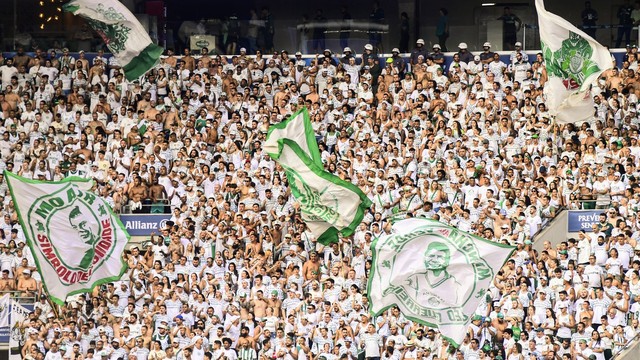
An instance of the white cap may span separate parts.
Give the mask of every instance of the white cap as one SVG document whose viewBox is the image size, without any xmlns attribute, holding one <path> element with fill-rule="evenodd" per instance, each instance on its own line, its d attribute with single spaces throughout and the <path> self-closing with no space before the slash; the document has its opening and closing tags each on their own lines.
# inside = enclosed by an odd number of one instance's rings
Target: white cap
<svg viewBox="0 0 640 360">
<path fill-rule="evenodd" d="M 476 55 L 474 57 L 474 61 L 480 61 L 480 56 Z"/>
<path fill-rule="evenodd" d="M 241 49 L 240 47 L 240 52 L 246 52 L 247 51 L 246 48 L 242 47 Z"/>
<path fill-rule="evenodd" d="M 462 42 L 458 45 L 459 49 L 467 49 L 467 44 L 463 42 Z"/>
<path fill-rule="evenodd" d="M 298 52 L 295 53 L 295 56 L 299 56 L 300 55 L 301 57 L 302 53 L 298 51 Z"/>
<path fill-rule="evenodd" d="M 485 42 L 483 45 L 483 47 L 489 47 L 489 48 L 491 47 L 491 43 L 489 42 Z"/>
<path fill-rule="evenodd" d="M 352 52 L 350 48 L 351 47 L 345 47 L 343 51 L 343 53 L 350 52 Z"/>
<path fill-rule="evenodd" d="M 441 49 L 441 46 L 439 44 L 435 44 L 434 43 L 433 48 Z"/>
<path fill-rule="evenodd" d="M 518 42 L 515 43 L 515 46 L 520 47 L 522 46 L 522 43 L 518 41 Z"/>
<path fill-rule="evenodd" d="M 398 48 L 393 48 L 392 50 L 392 54 L 394 52 L 399 53 L 400 52 Z"/>
<path fill-rule="evenodd" d="M 373 50 L 373 46 L 370 44 L 366 44 L 364 47 L 365 50 L 369 50 L 371 51 Z"/>
<path fill-rule="evenodd" d="M 423 39 L 418 39 L 416 42 L 416 44 L 420 44 L 424 45 L 425 43 Z"/>
</svg>

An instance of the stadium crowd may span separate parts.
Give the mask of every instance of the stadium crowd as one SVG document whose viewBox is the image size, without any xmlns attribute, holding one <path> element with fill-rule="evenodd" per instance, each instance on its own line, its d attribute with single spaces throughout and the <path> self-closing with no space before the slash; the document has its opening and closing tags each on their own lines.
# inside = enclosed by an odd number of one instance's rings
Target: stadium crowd
<svg viewBox="0 0 640 360">
<path fill-rule="evenodd" d="M 171 221 L 152 235 L 148 245 L 133 247 L 123 255 L 131 269 L 118 281 L 69 298 L 65 307 L 53 310 L 42 289 L 40 279 L 4 180 L 0 184 L 3 221 L 0 227 L 0 290 L 37 298 L 34 312 L 20 326 L 23 359 L 96 359 L 333 360 L 337 359 L 432 360 L 607 360 L 640 332 L 640 221 L 640 160 L 638 102 L 640 87 L 636 46 L 630 47 L 619 68 L 607 71 L 593 86 L 594 118 L 587 123 L 557 125 L 545 106 L 543 91 L 547 77 L 543 56 L 527 56 L 518 43 L 506 63 L 485 42 L 484 51 L 472 54 L 463 42 L 449 64 L 437 44 L 428 50 L 420 38 L 408 57 L 394 49 L 390 58 L 380 58 L 369 44 L 358 54 L 346 47 L 341 55 L 328 50 L 308 60 L 287 53 L 227 56 L 168 52 L 154 69 L 138 81 L 127 82 L 116 59 L 99 52 L 90 62 L 85 55 L 37 51 L 32 57 L 20 49 L 14 57 L 1 59 L 0 168 L 34 180 L 60 180 L 70 175 L 96 179 L 94 190 L 110 201 L 115 212 L 171 212 Z M 518 247 L 481 302 L 463 343 L 456 349 L 435 329 L 408 320 L 396 307 L 371 317 L 366 292 L 373 240 L 389 231 L 391 220 L 427 216 L 488 239 Z M 307 107 L 326 170 L 356 184 L 374 203 L 353 236 L 327 246 L 318 243 L 301 220 L 299 207 L 289 190 L 284 170 L 261 149 L 270 126 L 303 108 Z M 532 237 L 561 209 L 603 209 L 592 230 L 539 252 L 532 250 Z"/>
</svg>

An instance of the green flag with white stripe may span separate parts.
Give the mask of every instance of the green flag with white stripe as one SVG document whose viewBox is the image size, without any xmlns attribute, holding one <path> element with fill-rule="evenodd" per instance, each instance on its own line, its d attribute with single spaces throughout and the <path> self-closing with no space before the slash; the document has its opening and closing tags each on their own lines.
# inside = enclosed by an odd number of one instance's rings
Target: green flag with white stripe
<svg viewBox="0 0 640 360">
<path fill-rule="evenodd" d="M 164 50 L 152 42 L 147 32 L 134 15 L 122 4 L 116 0 L 73 0 L 63 6 L 65 11 L 83 17 L 88 23 L 100 36 L 121 65 L 127 80 L 131 81 L 143 75 L 155 65 Z"/>
<path fill-rule="evenodd" d="M 295 114 L 284 122 L 271 127 L 263 149 L 285 169 L 291 190 L 295 198 L 299 202 L 302 218 L 320 243 L 326 244 L 337 241 L 338 232 L 344 236 L 350 236 L 363 218 L 365 210 L 371 205 L 370 201 L 358 187 L 324 170 L 313 131 L 307 114 L 306 109 Z"/>
</svg>

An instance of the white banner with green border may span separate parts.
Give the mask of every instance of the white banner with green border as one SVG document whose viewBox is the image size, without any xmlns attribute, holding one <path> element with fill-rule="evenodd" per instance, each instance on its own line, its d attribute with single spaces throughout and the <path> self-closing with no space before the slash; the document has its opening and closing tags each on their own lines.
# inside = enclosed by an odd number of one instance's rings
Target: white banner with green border
<svg viewBox="0 0 640 360">
<path fill-rule="evenodd" d="M 338 241 L 338 233 L 344 236 L 351 236 L 363 218 L 365 211 L 372 203 L 358 187 L 324 170 L 313 131 L 306 108 L 292 115 L 289 119 L 270 128 L 265 143 L 264 150 L 285 169 L 290 188 L 294 197 L 299 203 L 302 218 L 320 243 L 326 244 Z"/>
<path fill-rule="evenodd" d="M 55 303 L 62 304 L 68 296 L 91 291 L 96 286 L 106 283 L 119 280 L 126 271 L 127 267 L 122 255 L 130 236 L 107 202 L 91 191 L 93 180 L 74 177 L 67 178 L 58 182 L 44 182 L 27 179 L 5 171 L 5 177 L 28 245 L 32 252 L 45 289 Z"/>
<path fill-rule="evenodd" d="M 397 222 L 393 227 L 393 234 L 375 239 L 371 246 L 373 253 L 373 265 L 367 290 L 370 303 L 370 310 L 375 316 L 396 305 L 408 319 L 432 327 L 437 327 L 445 338 L 457 347 L 461 344 L 467 329 L 478 306 L 485 298 L 489 287 L 496 274 L 511 256 L 515 248 L 507 245 L 492 242 L 466 233 L 435 220 L 414 218 Z"/>
<path fill-rule="evenodd" d="M 157 63 L 163 51 L 161 47 L 154 44 L 146 31 L 135 16 L 122 4 L 116 0 L 73 0 L 63 6 L 64 10 L 78 16 L 83 17 L 102 39 L 121 65 L 127 80 L 132 81 L 143 75 Z"/>
</svg>

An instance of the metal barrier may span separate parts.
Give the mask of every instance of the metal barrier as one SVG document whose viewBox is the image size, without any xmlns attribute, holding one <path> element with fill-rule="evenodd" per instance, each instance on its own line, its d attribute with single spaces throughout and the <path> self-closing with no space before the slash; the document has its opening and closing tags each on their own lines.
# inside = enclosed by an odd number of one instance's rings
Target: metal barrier
<svg viewBox="0 0 640 360">
<path fill-rule="evenodd" d="M 640 334 L 638 334 L 625 345 L 624 345 L 622 349 L 612 356 L 610 360 L 624 360 L 628 358 L 633 360 L 638 359 L 640 352 Z"/>
<path fill-rule="evenodd" d="M 161 199 L 152 204 L 148 203 L 142 205 L 134 210 L 132 204 L 123 205 L 120 210 L 120 214 L 134 214 L 133 210 L 134 211 L 139 210 L 136 214 L 166 214 L 170 213 L 170 204 L 168 199 Z"/>
</svg>

